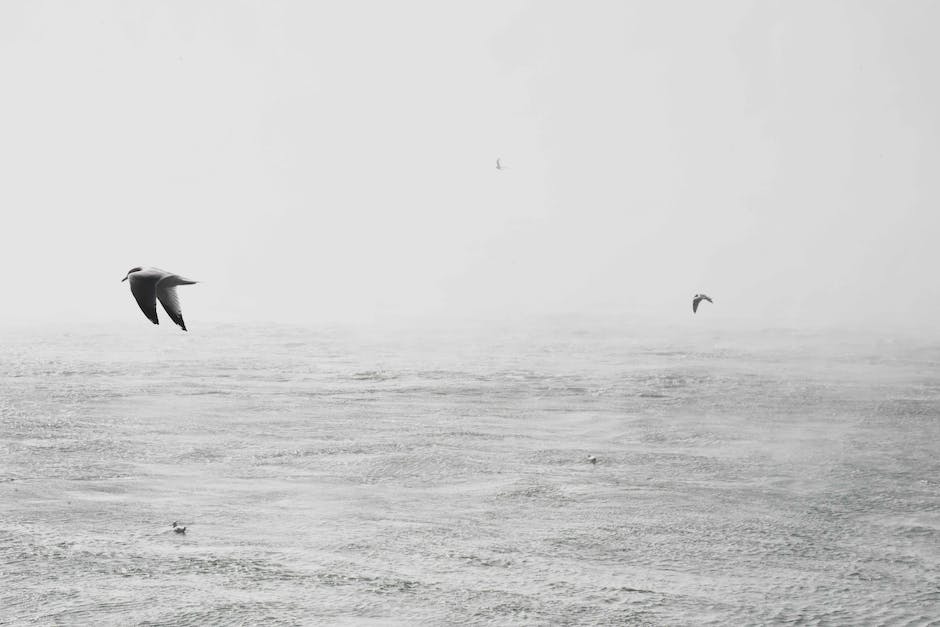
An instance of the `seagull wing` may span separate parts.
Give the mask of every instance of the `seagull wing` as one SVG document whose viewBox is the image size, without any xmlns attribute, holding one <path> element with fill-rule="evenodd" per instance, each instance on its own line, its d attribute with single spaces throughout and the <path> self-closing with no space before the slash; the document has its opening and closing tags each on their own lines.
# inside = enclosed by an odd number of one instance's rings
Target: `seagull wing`
<svg viewBox="0 0 940 627">
<path fill-rule="evenodd" d="M 145 316 L 155 324 L 159 324 L 156 309 L 156 285 L 158 277 L 131 275 L 129 278 L 130 288 L 138 304 Z"/>
<path fill-rule="evenodd" d="M 702 295 L 702 298 L 706 300 L 711 303 L 713 303 L 713 300 L 709 297 L 706 295 Z"/>
<path fill-rule="evenodd" d="M 697 313 L 697 308 L 701 300 L 701 298 L 694 298 L 692 304 L 693 309 L 693 313 Z"/>
<path fill-rule="evenodd" d="M 162 281 L 154 287 L 156 296 L 171 319 L 186 332 L 186 327 L 183 319 L 178 297 L 176 291 L 176 286 Z M 153 303 L 154 315 L 154 319 L 156 318 L 155 305 Z"/>
</svg>

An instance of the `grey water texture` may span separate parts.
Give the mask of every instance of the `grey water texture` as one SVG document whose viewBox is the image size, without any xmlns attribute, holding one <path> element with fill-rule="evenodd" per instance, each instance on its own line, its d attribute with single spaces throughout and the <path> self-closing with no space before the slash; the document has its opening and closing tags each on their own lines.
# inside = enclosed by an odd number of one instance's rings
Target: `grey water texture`
<svg viewBox="0 0 940 627">
<path fill-rule="evenodd" d="M 368 332 L 351 328 L 191 324 L 191 333 L 147 325 L 3 331 L 0 339 L 0 625 L 261 625 L 353 624 L 506 625 L 937 625 L 940 614 L 940 343 L 883 335 L 663 327 L 562 322 L 533 326 Z M 187 526 L 186 535 L 172 532 L 173 520 Z"/>
</svg>

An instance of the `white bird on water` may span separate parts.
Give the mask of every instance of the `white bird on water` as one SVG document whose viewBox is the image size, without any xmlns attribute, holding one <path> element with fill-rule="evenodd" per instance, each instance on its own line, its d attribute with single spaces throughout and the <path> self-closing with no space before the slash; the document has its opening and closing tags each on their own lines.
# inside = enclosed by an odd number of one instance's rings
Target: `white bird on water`
<svg viewBox="0 0 940 627">
<path fill-rule="evenodd" d="M 710 303 L 713 303 L 712 299 L 708 296 L 704 294 L 696 294 L 693 298 L 692 307 L 693 305 L 693 313 L 696 313 L 699 305 L 702 300 L 706 300 Z"/>
<path fill-rule="evenodd" d="M 185 331 L 187 330 L 183 319 L 178 297 L 176 293 L 176 286 L 196 284 L 196 281 L 189 280 L 175 274 L 151 267 L 135 267 L 130 270 L 122 281 L 129 280 L 130 288 L 138 304 L 145 315 L 149 319 L 155 324 L 159 324 L 156 307 L 157 298 L 171 319 Z"/>
</svg>

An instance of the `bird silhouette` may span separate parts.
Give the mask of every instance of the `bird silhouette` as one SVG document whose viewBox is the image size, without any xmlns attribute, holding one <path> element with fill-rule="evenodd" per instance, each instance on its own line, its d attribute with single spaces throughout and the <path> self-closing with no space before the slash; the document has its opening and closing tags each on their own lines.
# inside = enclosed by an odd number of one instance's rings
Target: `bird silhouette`
<svg viewBox="0 0 940 627">
<path fill-rule="evenodd" d="M 122 281 L 129 281 L 131 290 L 140 308 L 148 319 L 159 325 L 156 307 L 156 299 L 160 302 L 171 319 L 185 331 L 187 330 L 183 319 L 178 297 L 175 288 L 179 285 L 189 285 L 197 283 L 177 275 L 156 268 L 140 267 L 130 269 Z"/>
<path fill-rule="evenodd" d="M 699 305 L 702 300 L 706 300 L 710 303 L 713 303 L 712 299 L 708 296 L 704 294 L 696 294 L 693 298 L 692 305 L 693 309 L 693 313 L 696 313 Z"/>
</svg>

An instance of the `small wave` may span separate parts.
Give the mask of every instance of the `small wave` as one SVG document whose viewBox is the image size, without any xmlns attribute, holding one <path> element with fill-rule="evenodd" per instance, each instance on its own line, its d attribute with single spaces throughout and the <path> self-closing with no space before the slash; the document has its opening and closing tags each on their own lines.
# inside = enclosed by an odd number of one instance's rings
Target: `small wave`
<svg viewBox="0 0 940 627">
<path fill-rule="evenodd" d="M 400 375 L 379 370 L 371 370 L 367 371 L 361 371 L 350 374 L 348 378 L 352 380 L 363 381 L 384 381 L 398 379 Z"/>
</svg>

